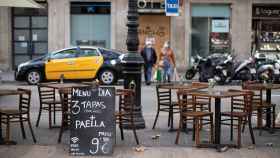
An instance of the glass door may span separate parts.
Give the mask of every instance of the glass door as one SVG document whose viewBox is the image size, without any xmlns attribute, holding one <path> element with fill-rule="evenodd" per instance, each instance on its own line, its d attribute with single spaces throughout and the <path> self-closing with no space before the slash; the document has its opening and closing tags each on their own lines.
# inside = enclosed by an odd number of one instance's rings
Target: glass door
<svg viewBox="0 0 280 158">
<path fill-rule="evenodd" d="M 201 55 L 199 56 L 205 57 L 209 55 L 209 42 L 210 20 L 208 17 L 200 17 L 198 18 L 192 18 L 192 39 L 191 38 L 192 44 L 192 56 Z"/>
<path fill-rule="evenodd" d="M 36 58 L 45 54 L 48 52 L 48 20 L 47 13 L 43 14 L 41 10 L 39 14 L 37 10 L 40 10 L 38 9 L 30 9 L 17 8 L 13 9 L 13 25 L 12 23 L 13 35 L 12 40 L 13 40 L 12 44 L 13 54 L 13 65 L 14 67 L 18 65 L 23 62 Z"/>
</svg>

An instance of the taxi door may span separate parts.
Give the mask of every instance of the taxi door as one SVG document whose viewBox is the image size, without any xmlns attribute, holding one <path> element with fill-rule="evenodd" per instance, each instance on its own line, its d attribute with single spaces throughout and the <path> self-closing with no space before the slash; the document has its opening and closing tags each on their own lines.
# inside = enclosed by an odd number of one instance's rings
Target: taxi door
<svg viewBox="0 0 280 158">
<path fill-rule="evenodd" d="M 68 50 L 64 50 L 50 54 L 49 58 L 46 62 L 45 67 L 46 79 L 49 80 L 54 80 L 61 79 L 59 78 L 63 75 L 64 78 L 67 79 L 74 79 L 78 76 L 78 72 L 76 70 L 77 65 L 76 60 L 77 55 L 78 53 L 77 49 L 66 49 Z"/>
<path fill-rule="evenodd" d="M 98 70 L 99 70 L 103 63 L 103 57 L 99 51 L 97 49 L 93 48 L 81 48 L 78 54 L 77 61 L 77 65 L 76 69 L 79 73 L 79 78 L 77 79 L 88 79 L 95 78 L 97 74 Z"/>
</svg>

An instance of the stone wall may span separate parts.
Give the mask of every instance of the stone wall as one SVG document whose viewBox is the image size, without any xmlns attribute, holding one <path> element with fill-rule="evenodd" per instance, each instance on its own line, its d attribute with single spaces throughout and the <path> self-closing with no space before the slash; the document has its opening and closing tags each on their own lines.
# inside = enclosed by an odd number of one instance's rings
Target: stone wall
<svg viewBox="0 0 280 158">
<path fill-rule="evenodd" d="M 1 71 L 5 71 L 11 69 L 12 62 L 11 41 L 11 9 L 7 7 L 0 7 L 0 69 Z"/>
</svg>

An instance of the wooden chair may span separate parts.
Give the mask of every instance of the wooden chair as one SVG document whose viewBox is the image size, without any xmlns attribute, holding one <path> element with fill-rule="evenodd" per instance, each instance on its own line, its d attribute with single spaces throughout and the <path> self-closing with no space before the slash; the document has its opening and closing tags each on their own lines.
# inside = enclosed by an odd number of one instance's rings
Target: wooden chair
<svg viewBox="0 0 280 158">
<path fill-rule="evenodd" d="M 33 139 L 34 143 L 36 143 L 36 139 L 32 128 L 30 116 L 30 105 L 31 95 L 31 91 L 29 90 L 19 88 L 17 89 L 20 93 L 19 100 L 19 105 L 17 109 L 0 109 L 1 116 L 2 116 L 1 120 L 2 120 L 0 123 L 6 124 L 6 142 L 10 142 L 10 123 L 20 123 L 21 132 L 22 132 L 23 139 L 26 139 L 26 134 L 24 128 L 24 122 L 27 122 Z"/>
<path fill-rule="evenodd" d="M 211 112 L 211 99 L 212 98 L 208 97 L 197 96 L 196 99 L 196 105 L 195 105 L 197 109 L 195 110 L 200 111 Z M 194 87 L 194 88 L 203 86 L 208 87 L 208 83 L 198 82 L 192 82 L 192 87 Z M 201 121 L 201 127 L 199 128 L 202 128 L 202 125 L 205 124 L 209 124 L 209 119 L 206 118 L 199 121 Z M 192 101 L 191 97 L 188 102 L 191 103 Z"/>
<path fill-rule="evenodd" d="M 117 89 L 116 91 L 116 95 L 119 96 L 119 105 L 118 110 L 119 111 L 115 112 L 116 123 L 120 125 L 119 126 L 121 134 L 121 139 L 124 140 L 123 127 L 124 124 L 126 124 L 130 126 L 129 128 L 133 130 L 133 132 L 137 145 L 139 145 L 139 141 L 137 136 L 135 122 L 134 124 L 135 116 L 136 114 L 134 110 L 135 106 L 135 92 L 131 89 Z"/>
<path fill-rule="evenodd" d="M 183 125 L 187 120 L 186 118 L 192 118 L 194 121 L 194 128 L 193 137 L 195 140 L 196 147 L 197 146 L 199 146 L 200 142 L 200 133 L 201 121 L 199 121 L 205 117 L 209 117 L 209 121 L 210 120 L 208 124 L 210 124 L 210 133 L 209 142 L 212 143 L 213 139 L 213 113 L 211 112 L 201 111 L 197 111 L 196 108 L 196 98 L 194 95 L 192 98 L 192 104 L 188 103 L 188 95 L 189 91 L 179 90 L 177 93 L 178 103 L 180 111 L 180 116 L 179 127 L 177 133 L 175 144 L 178 144 L 180 135 L 181 129 Z"/>
<path fill-rule="evenodd" d="M 61 143 L 61 139 L 64 131 L 70 127 L 71 119 L 70 120 L 71 110 L 70 112 L 71 108 L 72 91 L 72 89 L 70 88 L 65 88 L 67 89 L 63 89 L 59 90 L 60 100 L 61 98 L 62 110 L 62 116 L 60 130 L 58 138 L 58 143 Z"/>
<path fill-rule="evenodd" d="M 37 117 L 36 128 L 37 126 L 38 128 L 41 117 L 41 114 L 43 110 L 48 112 L 49 122 L 49 127 L 50 129 L 53 128 L 52 121 L 52 113 L 53 115 L 53 123 L 56 124 L 56 112 L 61 111 L 61 102 L 58 100 L 56 100 L 55 93 L 55 89 L 53 88 L 49 88 L 41 84 L 40 84 L 37 85 L 39 94 L 39 100 L 40 104 L 38 118 Z"/>
<path fill-rule="evenodd" d="M 230 127 L 230 135 L 231 142 L 233 139 L 233 129 L 234 125 L 238 129 L 237 136 L 237 147 L 240 148 L 241 146 L 241 127 L 244 122 L 244 126 L 245 124 L 245 120 L 247 120 L 251 137 L 252 143 L 253 144 L 255 144 L 255 140 L 251 122 L 252 108 L 253 95 L 254 95 L 253 91 L 247 90 L 234 90 L 232 89 L 228 91 L 231 92 L 241 92 L 245 94 L 241 97 L 231 97 L 231 111 L 226 111 L 221 113 L 221 117 L 224 119 L 221 119 L 221 124 L 224 125 L 229 125 Z M 230 123 L 227 122 L 230 121 Z"/>
<path fill-rule="evenodd" d="M 258 127 L 260 131 L 259 130 L 259 135 L 263 134 L 262 133 L 263 123 L 262 125 L 263 116 L 266 115 L 267 115 L 267 110 L 270 109 L 272 116 L 272 128 L 275 128 L 275 124 L 276 114 L 275 110 L 276 104 L 265 102 L 267 101 L 263 99 L 263 89 L 260 88 L 258 89 L 254 87 L 253 89 L 249 84 L 251 83 L 246 82 L 242 84 L 242 88 L 245 89 L 250 90 L 254 92 L 252 107 L 253 115 L 256 115 L 257 117 L 257 127 Z"/>
<path fill-rule="evenodd" d="M 156 125 L 160 111 L 164 112 L 168 112 L 169 113 L 168 118 L 168 126 L 174 127 L 173 126 L 173 116 L 175 113 L 179 113 L 178 105 L 177 102 L 173 101 L 172 102 L 171 89 L 165 89 L 161 87 L 167 84 L 159 84 L 157 85 L 156 85 L 157 103 L 157 113 L 154 121 L 153 126 L 152 128 L 154 129 Z"/>
</svg>

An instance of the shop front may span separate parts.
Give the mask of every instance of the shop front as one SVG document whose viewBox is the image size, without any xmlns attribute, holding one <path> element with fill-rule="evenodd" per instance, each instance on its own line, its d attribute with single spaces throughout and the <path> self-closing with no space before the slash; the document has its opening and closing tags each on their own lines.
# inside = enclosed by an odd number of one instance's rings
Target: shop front
<svg viewBox="0 0 280 158">
<path fill-rule="evenodd" d="M 109 2 L 72 2 L 71 5 L 71 27 L 70 25 L 71 30 L 70 35 L 71 33 L 71 45 L 86 45 L 99 46 L 109 48 L 111 47 L 111 14 L 110 16 L 111 8 L 111 3 Z"/>
<path fill-rule="evenodd" d="M 231 53 L 230 22 L 230 18 L 231 14 L 230 5 L 225 4 L 192 4 L 191 7 L 191 56 L 199 55 L 205 57 L 211 54 L 216 53 Z"/>
<path fill-rule="evenodd" d="M 253 32 L 252 47 L 253 45 L 252 51 L 256 51 L 266 53 L 280 53 L 280 5 L 267 5 L 263 6 L 253 6 L 253 19 L 252 26 Z"/>
</svg>

